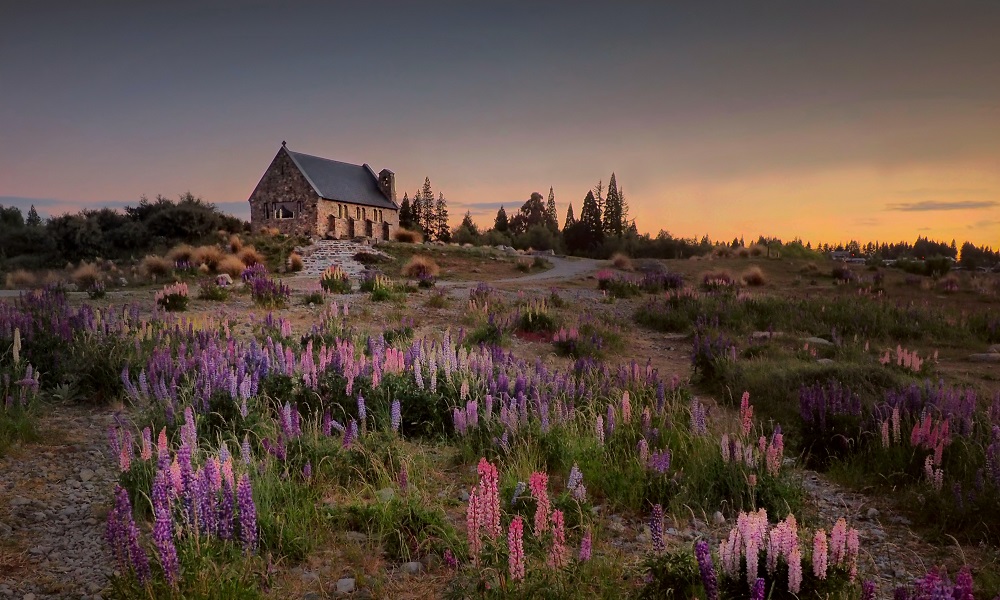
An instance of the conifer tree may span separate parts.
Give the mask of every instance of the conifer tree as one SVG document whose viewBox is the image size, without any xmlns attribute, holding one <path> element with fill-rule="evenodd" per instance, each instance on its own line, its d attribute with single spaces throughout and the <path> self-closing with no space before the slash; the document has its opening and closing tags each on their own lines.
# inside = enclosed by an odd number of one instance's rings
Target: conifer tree
<svg viewBox="0 0 1000 600">
<path fill-rule="evenodd" d="M 42 225 L 42 219 L 38 214 L 34 205 L 31 205 L 26 219 L 25 224 L 29 227 L 38 227 Z"/>
<path fill-rule="evenodd" d="M 421 228 L 427 236 L 435 235 L 436 227 L 437 223 L 435 205 L 435 199 L 433 194 L 429 177 L 425 177 L 425 181 L 421 189 L 420 194 L 421 215 L 420 224 Z"/>
<path fill-rule="evenodd" d="M 624 232 L 625 223 L 623 220 L 621 196 L 616 182 L 616 176 L 613 172 L 608 187 L 603 209 L 603 230 L 606 235 L 621 237 Z"/>
<path fill-rule="evenodd" d="M 434 213 L 434 231 L 436 239 L 443 242 L 449 242 L 451 237 L 451 232 L 448 220 L 447 202 L 443 195 L 440 191 L 435 204 Z"/>
<path fill-rule="evenodd" d="M 413 216 L 412 210 L 408 194 L 404 193 L 404 197 L 400 205 L 399 214 L 399 226 L 407 229 L 412 228 Z"/>
<path fill-rule="evenodd" d="M 410 220 L 411 228 L 420 229 L 422 228 L 422 219 L 423 215 L 420 190 L 418 190 L 415 194 L 411 202 Z"/>
<path fill-rule="evenodd" d="M 509 228 L 509 219 L 502 204 L 497 213 L 495 220 L 494 226 L 494 230 L 500 232 L 507 232 Z"/>
<path fill-rule="evenodd" d="M 559 230 L 557 212 L 553 187 L 550 186 L 550 190 L 547 198 L 546 207 L 546 223 L 548 227 L 552 232 L 557 234 Z"/>
<path fill-rule="evenodd" d="M 570 228 L 576 221 L 574 214 L 572 203 L 570 203 L 568 207 L 567 212 L 565 223 L 563 227 L 564 231 Z"/>
</svg>

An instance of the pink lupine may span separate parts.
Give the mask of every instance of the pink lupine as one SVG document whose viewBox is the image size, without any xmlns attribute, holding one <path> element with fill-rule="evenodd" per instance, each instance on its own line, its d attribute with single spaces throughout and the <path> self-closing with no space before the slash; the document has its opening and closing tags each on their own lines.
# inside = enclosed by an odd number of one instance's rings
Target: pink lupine
<svg viewBox="0 0 1000 600">
<path fill-rule="evenodd" d="M 749 392 L 745 391 L 741 398 L 740 410 L 741 428 L 742 434 L 745 438 L 749 434 L 752 426 L 753 407 L 749 402 Z"/>
<path fill-rule="evenodd" d="M 547 491 L 548 475 L 541 472 L 533 472 L 529 480 L 529 488 L 536 501 L 536 510 L 534 518 L 534 532 L 537 537 L 547 530 L 550 510 L 550 503 Z"/>
<path fill-rule="evenodd" d="M 474 565 L 478 566 L 482 547 L 482 543 L 480 535 L 480 526 L 479 493 L 477 489 L 473 488 L 470 493 L 467 508 L 466 520 L 467 528 L 467 538 L 470 556 Z"/>
<path fill-rule="evenodd" d="M 766 452 L 766 468 L 769 475 L 776 477 L 780 470 L 783 459 L 783 433 L 775 433 L 771 443 Z"/>
<path fill-rule="evenodd" d="M 552 569 L 560 569 L 568 564 L 569 551 L 565 542 L 564 516 L 562 511 L 558 510 L 554 510 L 551 515 L 552 525 L 552 546 L 549 553 L 547 563 Z"/>
<path fill-rule="evenodd" d="M 825 579 L 827 574 L 828 552 L 828 547 L 826 534 L 823 529 L 819 529 L 814 533 L 812 562 L 813 568 L 813 574 L 820 579 Z"/>
<path fill-rule="evenodd" d="M 144 461 L 150 460 L 152 456 L 151 429 L 148 426 L 143 429 L 141 434 L 142 442 L 140 454 L 140 458 Z"/>
<path fill-rule="evenodd" d="M 481 527 L 485 528 L 488 536 L 492 539 L 498 538 L 502 533 L 500 522 L 500 501 L 498 485 L 499 479 L 497 468 L 484 458 L 481 458 L 477 468 L 480 478 L 480 489 L 483 519 Z"/>
<path fill-rule="evenodd" d="M 647 440 L 645 438 L 641 438 L 637 445 L 639 461 L 641 465 L 646 466 L 648 462 L 649 454 L 649 448 Z"/>
<path fill-rule="evenodd" d="M 829 551 L 831 563 L 841 567 L 846 557 L 847 525 L 845 518 L 840 518 L 835 524 L 831 531 L 830 538 L 830 546 Z"/>
<path fill-rule="evenodd" d="M 602 416 L 598 415 L 595 422 L 595 431 L 598 442 L 599 445 L 603 446 L 605 441 L 604 420 Z"/>
<path fill-rule="evenodd" d="M 168 442 L 166 434 L 166 429 L 165 427 L 160 430 L 158 435 L 157 446 L 157 455 L 158 459 L 162 459 L 165 457 L 169 456 L 169 451 Z"/>
<path fill-rule="evenodd" d="M 632 414 L 631 407 L 629 392 L 627 390 L 623 392 L 623 396 L 621 401 L 622 419 L 624 423 L 630 422 Z"/>
<path fill-rule="evenodd" d="M 788 590 L 794 594 L 799 593 L 802 582 L 801 554 L 799 548 L 795 546 L 788 558 L 788 564 L 789 568 L 788 577 Z"/>
<path fill-rule="evenodd" d="M 508 553 L 509 571 L 511 579 L 515 581 L 523 580 L 525 576 L 525 568 L 523 542 L 523 523 L 522 518 L 519 514 L 512 521 L 509 527 L 508 536 Z"/>
<path fill-rule="evenodd" d="M 848 530 L 847 541 L 847 553 L 846 553 L 849 570 L 850 580 L 853 583 L 857 575 L 857 565 L 860 545 L 859 540 L 859 533 L 857 529 L 852 528 Z"/>
<path fill-rule="evenodd" d="M 729 436 L 727 433 L 724 433 L 721 438 L 720 447 L 721 445 L 721 453 L 724 463 L 729 463 L 731 459 L 731 450 Z"/>
<path fill-rule="evenodd" d="M 590 529 L 587 529 L 582 537 L 579 552 L 579 562 L 585 562 L 590 560 L 592 552 L 592 534 Z"/>
<path fill-rule="evenodd" d="M 890 445 L 889 422 L 888 420 L 884 420 L 881 425 L 881 436 L 883 448 L 888 448 Z"/>
<path fill-rule="evenodd" d="M 901 439 L 901 435 L 900 420 L 901 420 L 899 407 L 895 407 L 892 412 L 891 419 L 892 419 L 893 441 L 895 443 L 899 443 Z"/>
</svg>

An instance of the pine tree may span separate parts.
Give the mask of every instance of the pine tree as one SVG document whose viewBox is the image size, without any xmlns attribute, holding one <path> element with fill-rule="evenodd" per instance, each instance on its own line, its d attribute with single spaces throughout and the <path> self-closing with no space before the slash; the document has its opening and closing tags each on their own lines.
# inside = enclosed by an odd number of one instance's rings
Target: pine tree
<svg viewBox="0 0 1000 600">
<path fill-rule="evenodd" d="M 416 229 L 421 229 L 422 225 L 422 217 L 423 215 L 420 190 L 418 190 L 415 194 L 411 202 L 410 221 L 411 228 Z"/>
<path fill-rule="evenodd" d="M 547 198 L 546 207 L 546 223 L 548 227 L 552 232 L 557 234 L 559 230 L 557 212 L 553 187 L 550 186 L 550 190 Z"/>
<path fill-rule="evenodd" d="M 500 232 L 507 232 L 509 228 L 509 219 L 502 204 L 497 213 L 495 220 L 494 226 L 494 230 Z"/>
<path fill-rule="evenodd" d="M 605 235 L 621 237 L 624 232 L 624 223 L 623 219 L 621 197 L 616 182 L 616 176 L 613 172 L 608 187 L 603 210 L 603 220 L 602 227 Z"/>
<path fill-rule="evenodd" d="M 588 193 L 584 200 L 580 221 L 583 226 L 591 245 L 598 244 L 603 241 L 602 216 L 596 198 L 593 193 Z"/>
<path fill-rule="evenodd" d="M 467 211 L 463 217 L 463 219 L 460 225 L 460 228 L 464 228 L 476 235 L 480 234 L 479 233 L 478 227 L 473 220 L 471 216 L 471 212 Z"/>
<path fill-rule="evenodd" d="M 620 185 L 618 188 L 618 197 L 620 209 L 620 214 L 623 231 L 630 230 L 628 224 L 632 223 L 630 228 L 634 228 L 634 220 L 629 220 L 629 207 L 623 190 Z"/>
<path fill-rule="evenodd" d="M 604 198 L 604 189 L 603 182 L 599 181 L 597 185 L 593 189 L 593 191 L 597 207 L 599 211 L 603 212 L 605 199 Z M 582 212 L 581 217 L 582 219 Z"/>
<path fill-rule="evenodd" d="M 447 202 L 443 195 L 443 193 L 439 192 L 434 211 L 434 229 L 436 240 L 444 242 L 449 242 L 451 237 L 451 232 L 448 220 Z"/>
<path fill-rule="evenodd" d="M 412 228 L 413 216 L 411 205 L 407 194 L 404 192 L 404 197 L 400 205 L 399 214 L 399 226 L 407 229 Z"/>
<path fill-rule="evenodd" d="M 425 177 L 425 181 L 420 192 L 421 215 L 420 224 L 421 228 L 427 236 L 434 235 L 436 228 L 436 222 L 435 199 L 433 194 L 429 177 Z"/>
<path fill-rule="evenodd" d="M 567 214 L 565 222 L 563 229 L 565 230 L 570 228 L 576 221 L 573 210 L 572 203 L 570 203 L 567 210 Z"/>
<path fill-rule="evenodd" d="M 42 219 L 38 214 L 36 210 L 34 205 L 31 205 L 25 223 L 29 227 L 38 227 L 42 225 Z"/>
</svg>

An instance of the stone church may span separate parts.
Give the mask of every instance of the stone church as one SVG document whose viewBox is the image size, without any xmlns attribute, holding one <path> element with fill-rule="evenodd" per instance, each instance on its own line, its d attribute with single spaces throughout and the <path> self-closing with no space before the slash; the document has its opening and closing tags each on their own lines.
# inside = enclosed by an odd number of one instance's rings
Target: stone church
<svg viewBox="0 0 1000 600">
<path fill-rule="evenodd" d="M 256 231 L 266 228 L 275 228 L 283 233 L 340 239 L 369 238 L 380 240 L 389 240 L 398 226 L 398 206 L 396 202 L 394 172 L 384 169 L 377 173 L 367 164 L 355 165 L 292 151 L 283 143 L 249 198 L 252 228 Z"/>
</svg>

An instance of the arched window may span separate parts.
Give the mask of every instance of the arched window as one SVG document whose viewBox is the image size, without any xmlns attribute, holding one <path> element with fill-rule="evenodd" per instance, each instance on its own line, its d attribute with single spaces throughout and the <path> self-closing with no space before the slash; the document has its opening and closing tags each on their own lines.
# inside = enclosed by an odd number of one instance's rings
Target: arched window
<svg viewBox="0 0 1000 600">
<path fill-rule="evenodd" d="M 357 220 L 361 220 L 361 209 L 360 207 L 356 207 L 356 218 Z"/>
</svg>

